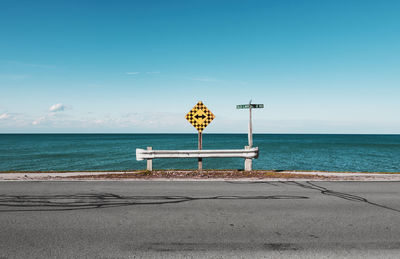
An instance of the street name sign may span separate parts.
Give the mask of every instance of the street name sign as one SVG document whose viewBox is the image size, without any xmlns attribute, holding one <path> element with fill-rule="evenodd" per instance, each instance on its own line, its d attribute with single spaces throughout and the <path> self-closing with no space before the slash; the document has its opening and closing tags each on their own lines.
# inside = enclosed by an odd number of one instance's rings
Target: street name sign
<svg viewBox="0 0 400 259">
<path fill-rule="evenodd" d="M 236 105 L 236 108 L 239 109 L 246 109 L 250 108 L 250 105 L 251 105 L 251 108 L 264 108 L 264 104 L 242 104 L 243 105 Z"/>
<path fill-rule="evenodd" d="M 191 124 L 197 129 L 200 134 L 204 129 L 204 128 L 208 126 L 215 117 L 213 113 L 200 101 L 187 113 L 186 118 L 189 122 Z"/>
</svg>

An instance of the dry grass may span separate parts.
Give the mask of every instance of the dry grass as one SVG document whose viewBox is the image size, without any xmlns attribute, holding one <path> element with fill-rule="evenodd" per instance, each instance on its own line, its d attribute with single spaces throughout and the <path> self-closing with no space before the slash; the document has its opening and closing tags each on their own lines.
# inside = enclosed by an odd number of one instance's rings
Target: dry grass
<svg viewBox="0 0 400 259">
<path fill-rule="evenodd" d="M 94 179 L 92 180 L 133 179 L 153 180 L 162 179 L 194 179 L 247 179 L 261 180 L 276 179 L 285 179 L 296 180 L 300 179 L 321 180 L 353 180 L 373 177 L 365 172 L 365 176 L 358 177 L 350 176 L 339 176 L 334 173 L 353 173 L 351 172 L 323 172 L 325 173 L 329 173 L 329 175 L 317 175 L 312 173 L 321 171 L 293 171 L 271 170 L 255 170 L 248 172 L 241 170 L 205 170 L 201 172 L 194 170 L 177 170 L 160 170 L 150 171 L 142 170 L 120 171 L 95 171 L 98 172 L 105 172 L 105 174 L 78 175 L 72 176 L 63 176 L 63 173 L 67 173 L 72 171 L 14 171 L 0 172 L 1 174 L 14 173 L 22 173 L 28 175 L 31 173 L 60 173 L 59 175 L 50 177 L 48 178 L 79 179 L 86 180 Z M 374 174 L 400 174 L 399 172 L 395 173 L 374 172 Z M 95 172 L 93 171 L 78 171 L 81 172 Z"/>
<path fill-rule="evenodd" d="M 56 171 L 0 171 L 1 174 L 12 173 L 27 173 L 25 174 L 34 173 L 60 173 L 83 172 L 87 173 L 94 172 L 110 172 L 111 174 L 116 173 L 116 174 L 123 173 L 138 173 L 147 172 L 144 170 L 120 170 L 116 171 L 110 170 L 77 170 L 61 171 Z M 284 172 L 288 173 L 293 172 L 298 172 L 311 173 L 315 172 L 332 173 L 332 174 L 339 173 L 345 173 L 378 174 L 400 174 L 400 172 L 371 172 L 349 171 L 338 171 L 304 170 L 253 170 L 252 173 L 260 173 L 273 172 L 275 173 Z M 234 172 L 247 173 L 241 170 L 223 169 L 206 169 L 202 172 L 216 173 L 214 172 Z M 159 169 L 153 172 L 161 172 L 165 173 L 172 172 L 199 172 L 196 170 L 191 170 L 169 169 Z"/>
<path fill-rule="evenodd" d="M 194 170 L 168 170 L 162 171 L 156 170 L 158 171 L 142 171 L 119 173 L 114 173 L 98 175 L 87 175 L 73 176 L 67 177 L 73 179 L 238 179 L 242 178 L 259 179 L 301 179 L 311 179 L 332 180 L 337 178 L 334 176 L 321 176 L 309 174 L 299 174 L 285 173 L 274 171 L 253 171 L 249 172 L 236 170 L 209 170 L 201 172 Z"/>
</svg>

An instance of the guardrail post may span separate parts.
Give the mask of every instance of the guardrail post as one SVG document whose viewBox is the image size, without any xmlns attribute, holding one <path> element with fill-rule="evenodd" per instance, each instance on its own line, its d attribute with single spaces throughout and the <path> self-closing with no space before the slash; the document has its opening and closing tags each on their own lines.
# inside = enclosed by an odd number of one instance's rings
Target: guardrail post
<svg viewBox="0 0 400 259">
<path fill-rule="evenodd" d="M 152 171 L 152 159 L 147 159 L 147 169 L 148 171 Z M 152 150 L 152 147 L 147 147 L 147 150 Z"/>
<path fill-rule="evenodd" d="M 250 158 L 246 158 L 245 161 L 245 171 L 252 171 L 252 159 Z M 245 149 L 248 150 L 250 149 L 250 146 L 245 146 Z"/>
</svg>

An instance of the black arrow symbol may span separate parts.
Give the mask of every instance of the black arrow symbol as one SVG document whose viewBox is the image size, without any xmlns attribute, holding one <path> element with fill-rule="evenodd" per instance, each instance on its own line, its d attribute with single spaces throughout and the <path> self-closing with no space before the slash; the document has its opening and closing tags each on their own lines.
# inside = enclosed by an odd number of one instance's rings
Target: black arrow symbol
<svg viewBox="0 0 400 259">
<path fill-rule="evenodd" d="M 207 118 L 206 117 L 204 114 L 200 116 L 198 114 L 194 116 L 196 119 L 202 118 L 203 119 Z"/>
</svg>

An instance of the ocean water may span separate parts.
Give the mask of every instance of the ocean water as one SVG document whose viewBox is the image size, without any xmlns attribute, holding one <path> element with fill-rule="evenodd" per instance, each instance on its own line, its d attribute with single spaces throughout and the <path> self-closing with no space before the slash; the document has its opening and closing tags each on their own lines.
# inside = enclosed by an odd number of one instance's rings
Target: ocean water
<svg viewBox="0 0 400 259">
<path fill-rule="evenodd" d="M 146 168 L 146 161 L 136 161 L 135 149 L 150 146 L 154 149 L 197 149 L 197 134 L 0 134 L 0 171 L 45 171 L 60 170 L 65 171 L 74 170 L 133 170 Z M 259 158 L 254 160 L 253 169 L 296 170 L 353 171 L 378 172 L 400 172 L 400 135 L 337 135 L 291 134 L 255 134 L 253 138 L 254 146 L 258 146 L 260 150 Z M 247 143 L 247 134 L 203 134 L 203 149 L 234 149 L 243 148 Z M 197 159 L 155 159 L 153 163 L 153 169 L 197 169 Z M 214 159 L 203 159 L 203 169 L 244 169 L 244 159 L 238 158 L 228 158 Z"/>
</svg>

